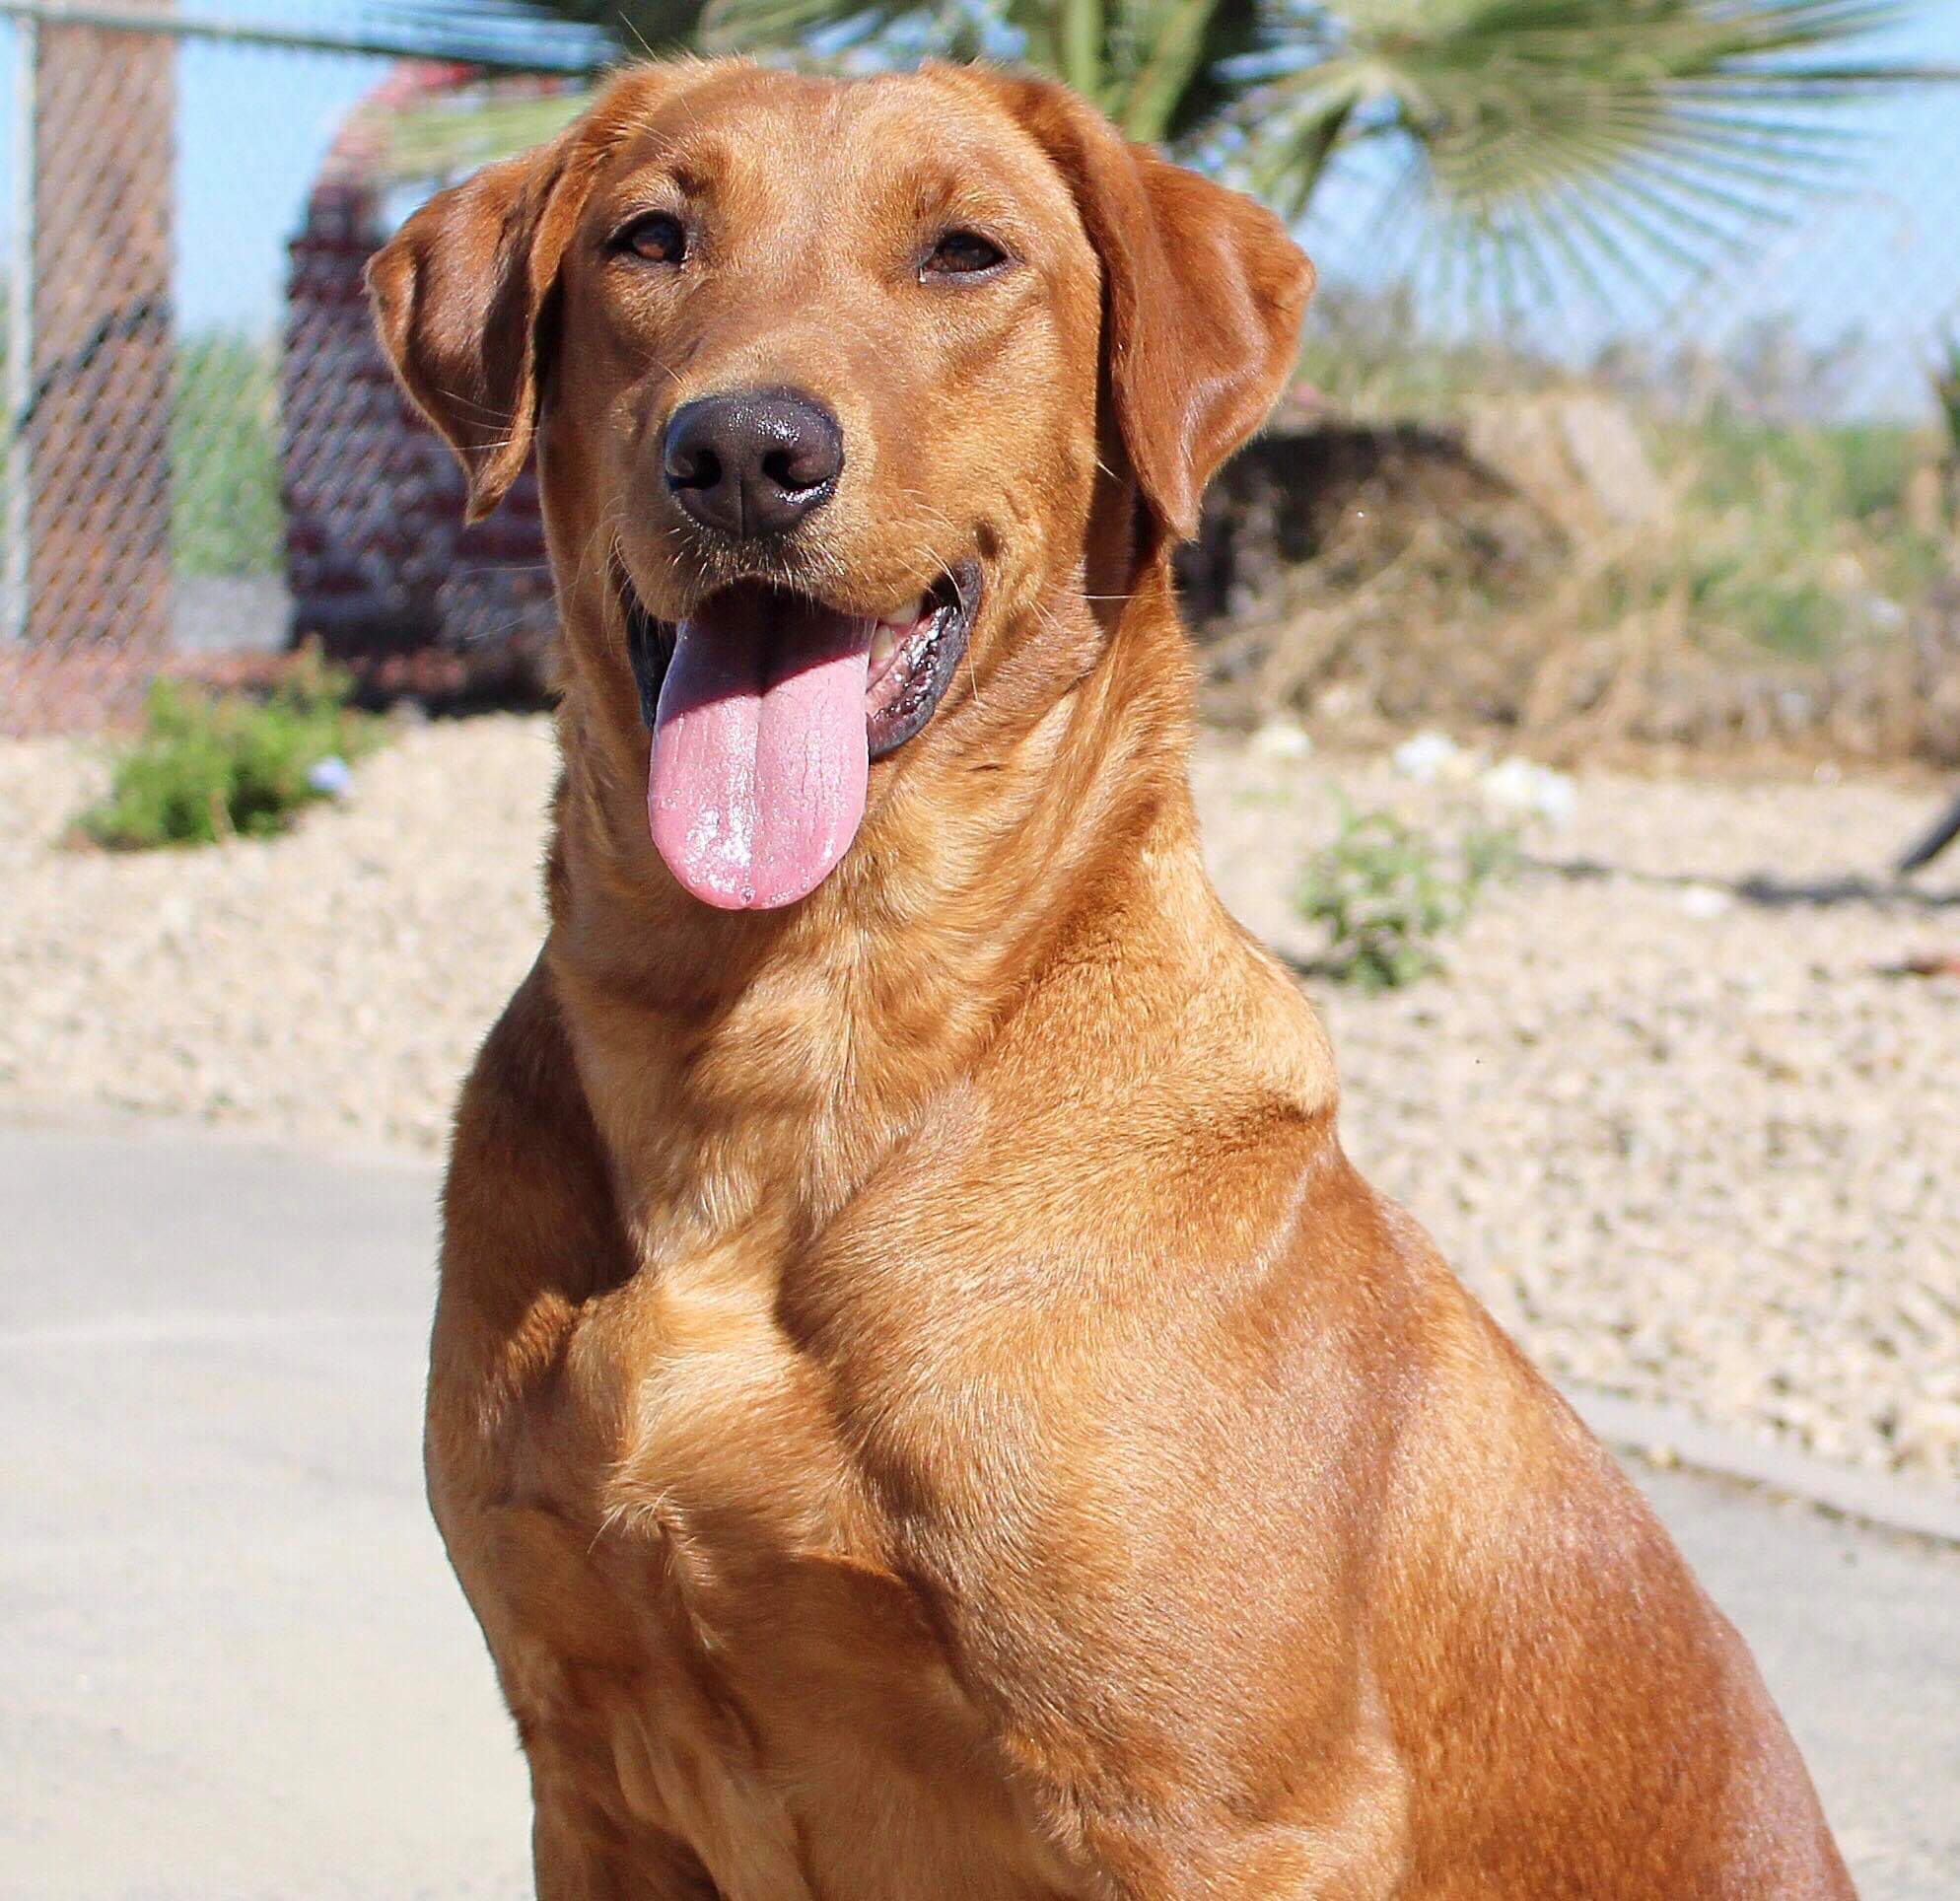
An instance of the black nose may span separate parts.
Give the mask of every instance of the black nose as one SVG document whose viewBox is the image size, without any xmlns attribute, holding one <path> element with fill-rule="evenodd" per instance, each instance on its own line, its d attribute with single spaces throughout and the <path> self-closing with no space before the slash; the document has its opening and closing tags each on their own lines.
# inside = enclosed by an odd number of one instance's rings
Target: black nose
<svg viewBox="0 0 1960 1901">
<path fill-rule="evenodd" d="M 665 481 L 683 510 L 698 522 L 740 539 L 786 533 L 833 494 L 845 461 L 841 430 L 830 412 L 809 396 L 794 390 L 766 390 L 708 396 L 687 402 L 674 411 L 665 428 L 663 462 Z"/>
</svg>

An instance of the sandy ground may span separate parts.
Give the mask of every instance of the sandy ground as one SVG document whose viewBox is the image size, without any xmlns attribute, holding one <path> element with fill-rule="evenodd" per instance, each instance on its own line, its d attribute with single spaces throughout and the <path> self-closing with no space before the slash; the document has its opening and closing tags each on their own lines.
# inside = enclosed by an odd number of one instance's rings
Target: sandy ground
<svg viewBox="0 0 1960 1901">
<path fill-rule="evenodd" d="M 1568 825 L 1534 831 L 1520 875 L 1492 889 L 1448 950 L 1447 973 L 1383 997 L 1305 979 L 1330 1021 L 1346 1078 L 1345 1137 L 1365 1170 L 1416 1210 L 1499 1317 L 1553 1370 L 1871 1467 L 1960 1487 L 1960 979 L 1886 975 L 1913 955 L 1960 951 L 1960 861 L 1914 891 L 1837 888 L 1848 876 L 1875 874 L 1930 811 L 1932 796 L 1877 783 L 1706 782 L 1584 776 Z M 310 1140 L 434 1148 L 472 1047 L 532 956 L 542 928 L 536 870 L 553 756 L 542 721 L 499 718 L 416 729 L 361 768 L 350 797 L 276 843 L 130 858 L 62 848 L 64 826 L 102 772 L 89 752 L 53 741 L 0 745 L 0 1091 L 199 1113 Z M 1232 907 L 1286 953 L 1309 959 L 1320 946 L 1289 902 L 1301 860 L 1334 829 L 1337 796 L 1449 825 L 1468 793 L 1412 781 L 1383 759 L 1289 758 L 1211 740 L 1194 767 L 1217 876 Z"/>
</svg>

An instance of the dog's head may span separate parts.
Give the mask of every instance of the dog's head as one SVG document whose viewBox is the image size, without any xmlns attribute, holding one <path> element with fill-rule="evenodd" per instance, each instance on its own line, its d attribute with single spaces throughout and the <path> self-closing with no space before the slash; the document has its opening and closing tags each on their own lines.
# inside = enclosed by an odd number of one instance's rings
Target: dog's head
<svg viewBox="0 0 1960 1901">
<path fill-rule="evenodd" d="M 981 70 L 930 67 L 917 75 L 839 83 L 711 63 L 634 69 L 550 146 L 483 172 L 425 205 L 375 259 L 370 278 L 384 339 L 406 387 L 464 463 L 472 519 L 495 506 L 536 443 L 572 661 L 588 691 L 640 702 L 652 735 L 648 812 L 659 852 L 688 891 L 728 909 L 781 906 L 806 895 L 848 851 L 882 777 L 971 737 L 986 707 L 1039 715 L 1093 664 L 1098 622 L 1085 605 L 1193 531 L 1205 481 L 1259 422 L 1285 378 L 1313 274 L 1276 220 L 1254 204 L 1125 142 L 1097 113 L 1060 87 Z"/>
</svg>

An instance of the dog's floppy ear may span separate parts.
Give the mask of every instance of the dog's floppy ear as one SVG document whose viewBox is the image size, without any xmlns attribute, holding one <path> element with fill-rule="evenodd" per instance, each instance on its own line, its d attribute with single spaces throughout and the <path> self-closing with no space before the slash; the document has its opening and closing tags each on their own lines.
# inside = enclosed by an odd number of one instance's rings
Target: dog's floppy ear
<svg viewBox="0 0 1960 1901">
<path fill-rule="evenodd" d="M 476 521 L 494 509 L 523 467 L 531 445 L 538 402 L 540 330 L 565 253 L 594 183 L 626 122 L 680 82 L 681 69 L 650 65 L 633 70 L 614 83 L 577 123 L 536 151 L 483 169 L 425 203 L 370 261 L 366 277 L 382 341 L 406 391 L 458 457 L 468 480 L 467 520 Z"/>
<path fill-rule="evenodd" d="M 1018 76 L 989 75 L 990 83 L 1067 179 L 1105 273 L 1105 356 L 1116 421 L 1143 494 L 1162 527 L 1181 539 L 1195 534 L 1206 482 L 1264 419 L 1295 365 L 1299 324 L 1316 280 L 1313 267 L 1277 217 L 1253 200 L 1165 161 L 1149 147 L 1127 141 L 1088 104 L 1054 83 Z"/>
<path fill-rule="evenodd" d="M 422 205 L 368 264 L 367 283 L 383 344 L 405 390 L 458 458 L 468 479 L 467 520 L 476 521 L 495 507 L 525 464 L 532 439 L 537 397 L 539 320 L 583 200 L 564 187 L 570 134 L 530 154 L 490 166 Z"/>
</svg>

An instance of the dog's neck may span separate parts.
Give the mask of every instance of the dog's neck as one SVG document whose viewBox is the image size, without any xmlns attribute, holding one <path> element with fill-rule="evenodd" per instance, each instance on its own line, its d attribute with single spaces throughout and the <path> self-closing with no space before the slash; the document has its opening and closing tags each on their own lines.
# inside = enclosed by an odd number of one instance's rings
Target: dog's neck
<svg viewBox="0 0 1960 1901">
<path fill-rule="evenodd" d="M 1148 576 L 1113 628 L 1098 622 L 1081 594 L 1037 609 L 1051 638 L 1077 634 L 1093 658 L 1077 684 L 980 747 L 922 759 L 896 778 L 847 861 L 811 898 L 781 914 L 720 914 L 685 896 L 657 863 L 646 835 L 642 740 L 622 756 L 620 709 L 573 686 L 561 717 L 568 769 L 559 794 L 550 878 L 552 931 L 546 953 L 627 1221 L 644 1258 L 703 1246 L 759 1223 L 779 1226 L 788 1241 L 822 1226 L 935 1097 L 956 1083 L 999 1022 L 1104 912 L 1148 901 L 1151 881 L 1203 882 L 1187 780 L 1192 672 L 1165 572 Z"/>
</svg>

